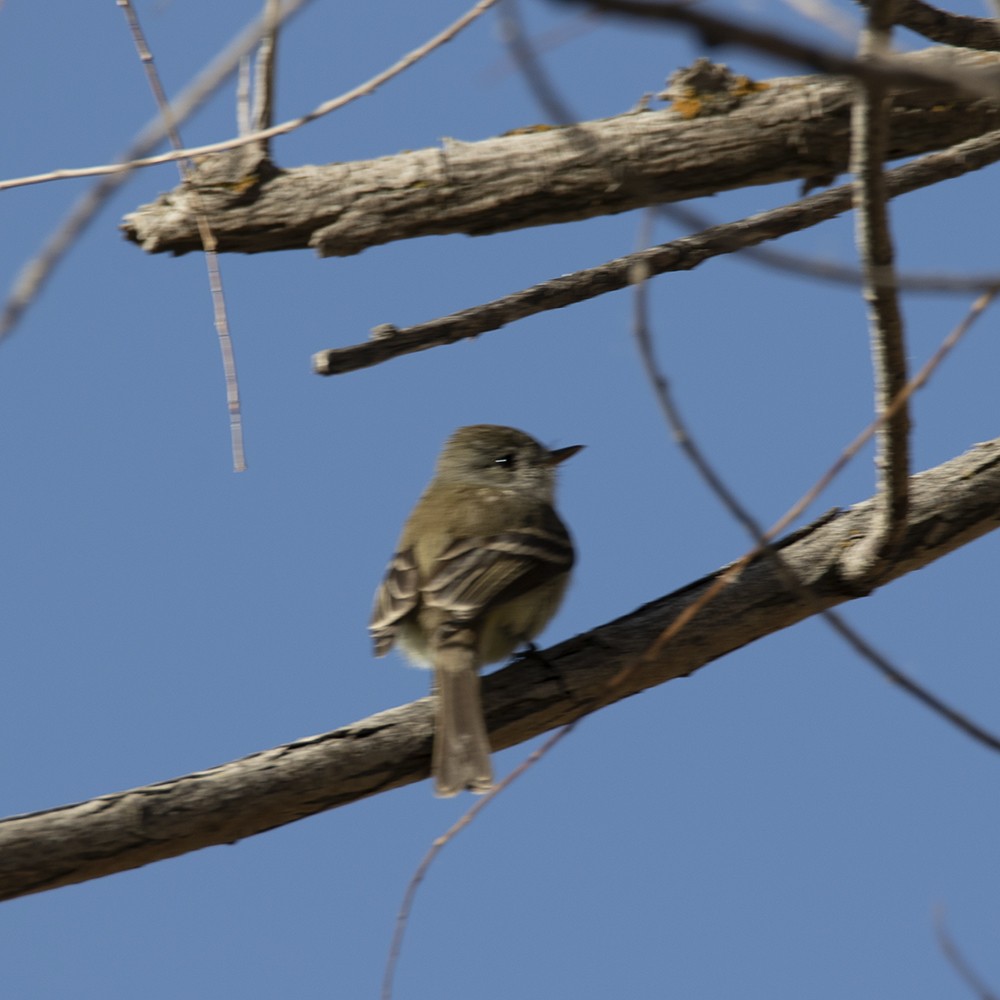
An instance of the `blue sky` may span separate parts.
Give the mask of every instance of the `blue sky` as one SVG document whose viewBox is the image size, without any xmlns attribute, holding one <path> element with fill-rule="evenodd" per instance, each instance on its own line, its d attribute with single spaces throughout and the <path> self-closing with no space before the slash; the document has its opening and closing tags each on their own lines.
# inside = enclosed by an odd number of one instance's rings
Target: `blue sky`
<svg viewBox="0 0 1000 1000">
<path fill-rule="evenodd" d="M 243 394 L 249 472 L 231 472 L 224 393 L 203 260 L 145 255 L 117 233 L 121 216 L 177 183 L 169 165 L 140 173 L 108 205 L 0 352 L 0 433 L 4 696 L 0 704 L 0 813 L 28 812 L 172 777 L 337 726 L 426 694 L 427 676 L 396 657 L 374 661 L 365 630 L 372 596 L 405 515 L 423 487 L 443 438 L 463 423 L 517 425 L 552 445 L 588 445 L 563 471 L 559 504 L 581 554 L 574 583 L 543 644 L 595 627 L 738 557 L 749 544 L 673 446 L 638 364 L 625 292 L 530 319 L 506 330 L 331 380 L 310 374 L 313 352 L 364 340 L 373 325 L 417 323 L 631 251 L 638 236 L 635 214 L 482 238 L 440 237 L 379 247 L 352 258 L 319 261 L 308 251 L 221 259 Z M 967 958 L 1000 990 L 999 760 L 889 686 L 817 622 L 808 622 L 591 717 L 444 852 L 420 891 L 397 975 L 397 998 L 575 997 L 932 997 L 968 995 L 935 943 L 932 912 L 941 905 Z M 258 837 L 0 906 L 0 957 L 7 994 L 27 998 L 375 996 L 404 885 L 427 847 L 472 801 L 435 800 L 425 782 Z M 858 293 L 724 258 L 653 282 L 651 308 L 657 348 L 691 428 L 727 480 L 761 520 L 773 523 L 871 418 L 871 381 L 864 310 Z M 7 3 L 0 12 L 0 176 L 111 161 L 154 108 L 116 5 L 46 4 Z M 275 144 L 283 166 L 367 158 L 435 145 L 445 136 L 471 141 L 544 120 L 486 18 L 382 91 Z M 844 610 L 848 619 L 907 672 L 996 732 L 1000 727 L 995 621 L 999 538 L 990 536 Z M 312 4 L 282 37 L 277 117 L 290 118 L 370 77 L 460 14 L 461 3 Z M 683 32 L 618 25 L 589 29 L 547 53 L 547 67 L 581 119 L 619 114 L 703 51 Z M 961 273 L 997 270 L 995 169 L 899 200 L 893 208 L 901 267 Z M 914 466 L 930 467 L 997 433 L 997 313 L 983 319 L 915 402 Z M 167 90 L 174 93 L 256 12 L 257 4 L 173 4 L 139 6 Z M 0 195 L 1 271 L 8 286 L 88 181 L 21 187 Z M 919 366 L 967 310 L 968 297 L 909 296 L 904 303 L 911 364 Z M 794 184 L 720 195 L 697 206 L 720 221 L 795 198 Z M 809 256 L 850 260 L 851 220 L 839 219 L 781 244 Z M 182 129 L 191 145 L 233 134 L 232 87 Z M 872 494 L 871 452 L 863 454 L 809 514 Z M 783 4 L 761 0 L 742 15 L 824 38 Z M 797 71 L 727 49 L 711 55 L 759 79 Z M 525 4 L 533 34 L 577 24 L 573 10 Z M 530 752 L 525 745 L 497 755 L 501 775 Z M 658 241 L 682 234 L 661 223 Z"/>
</svg>

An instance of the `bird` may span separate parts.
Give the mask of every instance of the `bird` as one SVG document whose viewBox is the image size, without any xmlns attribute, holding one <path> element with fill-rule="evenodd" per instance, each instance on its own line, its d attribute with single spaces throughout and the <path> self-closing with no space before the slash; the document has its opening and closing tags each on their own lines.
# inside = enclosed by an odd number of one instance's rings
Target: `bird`
<svg viewBox="0 0 1000 1000">
<path fill-rule="evenodd" d="M 507 657 L 542 631 L 561 604 L 576 556 L 570 535 L 554 507 L 557 466 L 583 448 L 577 445 L 551 450 L 523 431 L 501 425 L 481 424 L 458 428 L 447 440 L 438 458 L 435 474 L 408 519 L 375 597 L 369 628 L 376 656 L 383 656 L 396 644 L 412 662 L 434 670 L 435 725 L 431 767 L 436 795 L 449 798 L 466 789 L 482 794 L 494 785 L 489 742 L 480 696 L 479 669 Z"/>
</svg>

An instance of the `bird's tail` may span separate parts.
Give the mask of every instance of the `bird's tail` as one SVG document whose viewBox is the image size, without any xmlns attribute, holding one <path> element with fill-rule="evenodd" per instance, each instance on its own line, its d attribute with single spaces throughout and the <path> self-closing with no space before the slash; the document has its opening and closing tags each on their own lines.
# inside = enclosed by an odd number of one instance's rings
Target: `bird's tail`
<svg viewBox="0 0 1000 1000">
<path fill-rule="evenodd" d="M 436 703 L 432 769 L 435 781 L 435 794 L 441 797 L 453 796 L 467 788 L 479 794 L 492 788 L 493 774 L 490 759 L 490 748 L 480 696 L 480 680 L 476 670 L 475 654 L 471 645 L 464 642 L 462 634 L 455 634 L 439 646 L 435 660 Z"/>
</svg>

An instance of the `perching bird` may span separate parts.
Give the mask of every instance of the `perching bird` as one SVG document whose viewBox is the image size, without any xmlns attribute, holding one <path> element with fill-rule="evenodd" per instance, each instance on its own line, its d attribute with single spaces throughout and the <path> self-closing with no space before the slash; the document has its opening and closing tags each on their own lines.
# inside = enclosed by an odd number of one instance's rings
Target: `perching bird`
<svg viewBox="0 0 1000 1000">
<path fill-rule="evenodd" d="M 478 669 L 505 658 L 540 632 L 559 608 L 574 561 L 573 542 L 553 506 L 557 464 L 574 455 L 582 445 L 550 450 L 518 429 L 495 425 L 475 425 L 458 429 L 443 446 L 434 477 L 411 513 L 375 599 L 370 628 L 376 656 L 383 656 L 396 642 L 414 662 L 435 669 L 435 730 L 432 766 L 437 796 L 451 796 L 466 788 L 482 793 L 490 788 L 493 780 L 489 743 L 480 698 Z"/>
</svg>

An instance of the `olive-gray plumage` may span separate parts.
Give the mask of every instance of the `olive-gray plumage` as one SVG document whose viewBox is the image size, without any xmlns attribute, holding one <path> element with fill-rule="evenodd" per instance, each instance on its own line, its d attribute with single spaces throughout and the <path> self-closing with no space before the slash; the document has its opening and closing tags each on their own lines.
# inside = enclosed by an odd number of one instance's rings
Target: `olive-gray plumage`
<svg viewBox="0 0 1000 1000">
<path fill-rule="evenodd" d="M 580 445 L 551 451 L 520 430 L 496 425 L 476 425 L 458 429 L 444 445 L 433 479 L 409 517 L 375 600 L 370 626 L 376 655 L 384 655 L 396 642 L 413 661 L 435 669 L 436 719 L 432 767 L 437 795 L 450 796 L 466 788 L 485 792 L 492 784 L 489 743 L 480 702 L 478 668 L 505 658 L 543 629 L 560 605 L 575 557 L 569 534 L 553 507 L 557 464 L 580 450 Z"/>
</svg>

